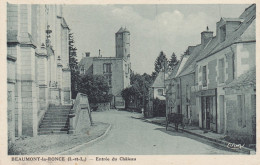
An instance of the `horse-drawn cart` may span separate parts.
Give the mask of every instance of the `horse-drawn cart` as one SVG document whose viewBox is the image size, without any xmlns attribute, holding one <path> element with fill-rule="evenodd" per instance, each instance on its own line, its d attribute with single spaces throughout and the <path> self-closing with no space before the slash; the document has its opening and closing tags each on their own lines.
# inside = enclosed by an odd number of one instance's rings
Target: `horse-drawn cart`
<svg viewBox="0 0 260 165">
<path fill-rule="evenodd" d="M 166 118 L 166 131 L 170 123 L 174 123 L 175 127 L 175 131 L 176 129 L 178 132 L 178 127 L 180 123 L 183 127 L 183 114 L 175 113 L 169 113 Z"/>
</svg>

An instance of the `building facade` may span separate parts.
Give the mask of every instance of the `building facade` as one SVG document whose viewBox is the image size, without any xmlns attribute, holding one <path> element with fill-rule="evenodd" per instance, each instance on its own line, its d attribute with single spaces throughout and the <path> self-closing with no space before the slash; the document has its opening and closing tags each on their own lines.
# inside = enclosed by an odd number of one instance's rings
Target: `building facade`
<svg viewBox="0 0 260 165">
<path fill-rule="evenodd" d="M 7 4 L 7 59 L 8 75 L 7 79 L 8 89 L 8 128 L 9 138 L 12 142 L 16 136 L 33 136 L 37 135 L 38 125 L 49 106 L 51 104 L 59 105 L 70 104 L 71 96 L 71 82 L 69 64 L 69 58 L 68 37 L 69 29 L 62 15 L 62 6 L 58 5 L 25 5 Z"/>
<path fill-rule="evenodd" d="M 239 18 L 222 18 L 217 24 L 217 33 L 215 37 L 212 37 L 204 51 L 202 51 L 200 57 L 197 61 L 197 90 L 198 88 L 197 97 L 197 108 L 200 114 L 200 127 L 205 129 L 212 130 L 219 133 L 226 133 L 227 129 L 227 116 L 224 86 L 230 83 L 239 77 L 244 73 L 248 72 L 251 68 L 255 66 L 255 5 L 251 5 Z"/>
<path fill-rule="evenodd" d="M 170 85 L 167 89 L 167 113 L 175 112 L 184 114 L 184 122 L 197 125 L 200 129 L 225 134 L 231 138 L 236 139 L 236 138 L 245 139 L 249 143 L 255 143 L 256 133 L 256 91 L 255 93 L 256 65 L 255 61 L 256 55 L 256 36 L 255 29 L 256 5 L 254 4 L 247 8 L 238 18 L 222 18 L 216 24 L 216 36 L 213 36 L 213 32 L 208 30 L 201 32 L 201 42 L 198 46 L 189 47 L 187 53 L 183 56 L 177 69 L 173 71 L 170 77 Z M 173 105 L 169 103 L 174 103 Z"/>
<path fill-rule="evenodd" d="M 87 53 L 86 57 L 82 58 L 79 64 L 79 69 L 81 74 L 86 74 L 103 75 L 107 80 L 108 84 L 110 87 L 110 91 L 113 96 L 114 96 L 112 101 L 111 102 L 111 106 L 114 107 L 119 108 L 123 108 L 125 107 L 125 103 L 121 95 L 121 91 L 127 87 L 131 86 L 130 85 L 131 64 L 130 59 L 130 34 L 129 30 L 126 29 L 121 27 L 117 33 L 115 34 L 116 46 L 116 56 L 114 57 L 100 57 L 102 56 L 95 57 L 91 57 Z"/>
</svg>

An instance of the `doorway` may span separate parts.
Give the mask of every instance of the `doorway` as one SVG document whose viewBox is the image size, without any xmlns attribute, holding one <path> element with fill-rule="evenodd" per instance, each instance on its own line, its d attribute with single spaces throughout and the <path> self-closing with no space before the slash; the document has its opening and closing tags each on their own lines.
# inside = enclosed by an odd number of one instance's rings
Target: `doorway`
<svg viewBox="0 0 260 165">
<path fill-rule="evenodd" d="M 202 128 L 208 130 L 216 131 L 216 121 L 217 116 L 215 104 L 215 96 L 204 96 L 202 97 L 201 98 L 201 102 L 202 118 Z"/>
</svg>

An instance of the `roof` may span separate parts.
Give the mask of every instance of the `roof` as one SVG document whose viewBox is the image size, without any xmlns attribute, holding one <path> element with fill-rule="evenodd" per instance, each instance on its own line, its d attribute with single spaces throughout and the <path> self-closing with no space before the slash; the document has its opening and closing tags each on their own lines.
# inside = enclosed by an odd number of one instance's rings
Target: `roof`
<svg viewBox="0 0 260 165">
<path fill-rule="evenodd" d="M 225 88 L 237 87 L 238 86 L 253 85 L 255 86 L 256 84 L 256 67 L 252 67 L 249 71 L 241 75 L 241 76 L 236 79 L 235 79 L 224 87 Z"/>
<path fill-rule="evenodd" d="M 228 18 L 222 17 L 223 20 L 227 22 L 243 22 L 243 19 L 239 18 Z"/>
<path fill-rule="evenodd" d="M 79 65 L 79 67 L 85 66 L 84 67 L 87 71 L 89 67 L 90 68 L 92 64 L 93 66 L 93 57 L 84 57 L 80 60 Z"/>
<path fill-rule="evenodd" d="M 130 31 L 125 27 L 126 28 L 121 27 L 118 31 L 117 33 L 122 33 L 126 32 L 130 33 Z"/>
<path fill-rule="evenodd" d="M 176 76 L 179 77 L 195 72 L 196 66 L 196 59 L 199 57 L 201 49 L 202 49 L 202 46 L 200 45 L 196 45 L 198 46 L 195 46 L 190 55 L 186 55 L 188 56 L 189 56 L 189 57 L 185 64 L 184 64 L 183 68 L 180 72 L 179 75 Z"/>
<path fill-rule="evenodd" d="M 176 75 L 181 62 L 178 62 L 177 65 L 175 65 L 171 71 L 166 79 L 169 80 L 175 78 Z"/>
<path fill-rule="evenodd" d="M 183 68 L 189 57 L 190 56 L 183 56 L 180 62 L 180 64 L 178 68 L 177 73 L 176 72 L 175 77 L 179 75 Z"/>
<path fill-rule="evenodd" d="M 255 36 L 255 25 L 256 9 L 255 5 L 251 5 L 250 8 L 245 11 L 246 13 L 245 15 L 244 13 L 239 17 L 243 16 L 244 21 L 242 22 L 241 23 L 230 36 L 225 39 L 225 41 L 221 42 L 216 38 L 218 37 L 213 37 L 213 38 L 209 43 L 207 47 L 201 54 L 197 61 L 199 61 L 214 54 L 223 49 L 235 43 L 244 42 L 254 41 L 254 43 L 256 39 Z M 237 20 L 242 20 L 240 19 L 238 18 Z M 232 20 L 234 19 L 229 18 Z"/>
<path fill-rule="evenodd" d="M 159 72 L 152 86 L 150 86 L 154 88 L 157 87 L 164 87 L 164 72 Z"/>
</svg>

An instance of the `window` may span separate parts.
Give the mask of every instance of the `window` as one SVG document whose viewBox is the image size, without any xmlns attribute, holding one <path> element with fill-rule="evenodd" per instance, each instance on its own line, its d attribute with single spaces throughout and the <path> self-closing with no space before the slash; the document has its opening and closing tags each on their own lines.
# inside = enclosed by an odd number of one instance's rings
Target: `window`
<svg viewBox="0 0 260 165">
<path fill-rule="evenodd" d="M 112 85 L 112 75 L 105 75 L 105 77 L 107 80 L 109 86 L 111 87 Z"/>
<path fill-rule="evenodd" d="M 128 72 L 128 68 L 126 63 L 125 65 L 125 72 L 127 75 Z"/>
<path fill-rule="evenodd" d="M 104 63 L 103 66 L 103 72 L 106 73 L 112 73 L 111 67 L 111 63 Z"/>
<path fill-rule="evenodd" d="M 226 35 L 226 26 L 224 25 L 220 27 L 220 42 L 221 42 L 225 41 Z"/>
<path fill-rule="evenodd" d="M 218 65 L 219 72 L 219 83 L 224 83 L 225 79 L 225 69 L 224 62 L 224 58 L 223 58 L 219 60 L 219 67 Z"/>
<path fill-rule="evenodd" d="M 163 89 L 158 89 L 158 95 L 162 96 L 163 94 Z"/>
<path fill-rule="evenodd" d="M 207 72 L 206 68 L 207 70 L 206 66 L 203 66 L 202 71 L 202 81 L 203 87 L 207 86 Z"/>
<path fill-rule="evenodd" d="M 178 85 L 177 83 L 177 98 L 180 98 L 180 88 L 179 90 L 180 86 L 179 83 Z"/>
<path fill-rule="evenodd" d="M 189 100 L 190 100 L 190 91 L 191 89 L 187 83 L 186 88 L 186 99 Z"/>
<path fill-rule="evenodd" d="M 85 74 L 85 69 L 83 68 L 81 68 L 81 74 Z"/>
<path fill-rule="evenodd" d="M 235 57 L 233 53 L 232 58 L 232 79 L 235 79 Z"/>
<path fill-rule="evenodd" d="M 177 108 L 177 113 L 180 114 L 181 112 L 180 105 L 178 105 Z"/>
<path fill-rule="evenodd" d="M 238 126 L 242 127 L 246 127 L 246 119 L 245 104 L 245 96 L 243 95 L 237 95 L 237 106 L 238 114 L 237 112 L 238 118 Z"/>
</svg>

